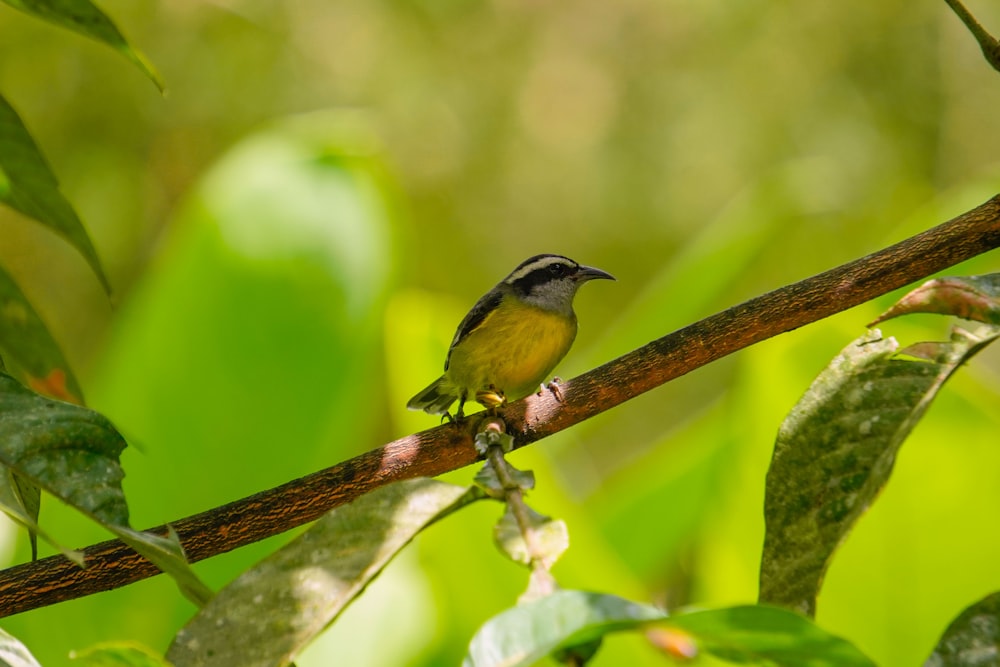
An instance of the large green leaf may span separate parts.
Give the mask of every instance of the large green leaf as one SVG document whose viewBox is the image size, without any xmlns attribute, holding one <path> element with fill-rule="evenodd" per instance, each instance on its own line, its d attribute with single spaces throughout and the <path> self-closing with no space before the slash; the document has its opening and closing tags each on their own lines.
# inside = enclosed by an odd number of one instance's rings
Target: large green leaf
<svg viewBox="0 0 1000 667">
<path fill-rule="evenodd" d="M 376 159 L 351 146 L 353 132 L 339 114 L 319 114 L 284 120 L 241 142 L 208 173 L 164 242 L 166 261 L 154 265 L 123 307 L 92 393 L 94 402 L 127 432 L 139 435 L 148 454 L 129 461 L 133 515 L 150 524 L 189 514 L 274 486 L 364 450 L 385 433 L 385 418 L 371 407 L 380 404 L 381 317 L 392 269 L 393 205 Z M 283 543 L 248 545 L 225 559 L 211 559 L 198 569 L 218 589 Z M 238 474 L 218 474 L 233 465 L 235 455 L 242 463 Z M 197 492 L 176 494 L 176 479 Z"/>
<path fill-rule="evenodd" d="M 591 643 L 609 633 L 635 628 L 666 619 L 668 614 L 655 607 L 633 602 L 617 596 L 571 590 L 563 590 L 505 610 L 485 623 L 471 640 L 468 653 L 462 667 L 514 667 L 531 665 L 557 650 Z"/>
<path fill-rule="evenodd" d="M 243 667 L 284 665 L 341 613 L 383 569 L 390 560 L 422 530 L 444 516 L 485 495 L 481 491 L 425 479 L 414 479 L 385 486 L 329 513 L 298 538 L 239 577 L 222 591 L 178 633 L 168 652 L 168 660 L 187 667 L 203 665 L 239 665 Z"/>
<path fill-rule="evenodd" d="M 975 665 L 987 666 L 1000 664 L 1000 593 L 993 593 L 963 611 L 949 626 L 925 664 L 925 667 L 967 667 Z"/>
<path fill-rule="evenodd" d="M 164 84 L 158 72 L 142 53 L 130 45 L 110 18 L 89 0 L 2 0 L 9 5 L 26 13 L 104 43 L 117 51 L 140 68 L 154 83 L 160 90 L 164 90 Z"/>
<path fill-rule="evenodd" d="M 82 254 L 97 275 L 106 291 L 110 291 L 110 287 L 90 238 L 73 207 L 60 190 L 57 180 L 36 144 L 13 107 L 0 94 L 0 201 L 60 234 Z"/>
<path fill-rule="evenodd" d="M 923 343 L 901 351 L 920 360 L 900 357 L 895 339 L 883 339 L 877 329 L 849 344 L 816 379 L 779 429 L 766 484 L 765 513 L 766 531 L 760 571 L 760 601 L 790 607 L 812 616 L 815 612 L 816 598 L 833 552 L 888 481 L 899 448 L 945 382 L 972 355 L 1000 335 L 1000 328 L 983 327 L 975 334 L 957 333 L 951 342 Z"/>
</svg>

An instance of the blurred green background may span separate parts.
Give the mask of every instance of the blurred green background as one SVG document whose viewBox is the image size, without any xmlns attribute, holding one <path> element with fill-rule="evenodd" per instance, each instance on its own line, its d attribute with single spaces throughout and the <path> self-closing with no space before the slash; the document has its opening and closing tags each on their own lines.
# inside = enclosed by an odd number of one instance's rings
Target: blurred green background
<svg viewBox="0 0 1000 667">
<path fill-rule="evenodd" d="M 0 256 L 59 338 L 92 406 L 108 414 L 135 446 L 124 454 L 125 488 L 137 528 L 168 522 L 292 479 L 437 422 L 404 409 L 405 400 L 437 376 L 456 323 L 473 302 L 517 263 L 537 252 L 559 252 L 614 273 L 619 282 L 587 286 L 576 301 L 581 334 L 558 374 L 568 378 L 723 307 L 871 252 L 977 205 L 1000 190 L 1000 77 L 943 2 L 818 3 L 625 0 L 618 2 L 266 0 L 113 0 L 101 5 L 162 72 L 166 96 L 112 50 L 0 7 L 0 90 L 20 112 L 86 222 L 115 289 L 111 304 L 78 254 L 35 223 L 0 209 Z M 779 422 L 817 372 L 889 302 L 886 298 L 770 341 L 685 377 L 514 456 L 515 465 L 537 471 L 536 509 L 568 520 L 572 546 L 554 571 L 562 584 L 674 604 L 729 605 L 755 600 L 765 471 Z M 1000 448 L 1000 353 L 991 350 L 959 373 L 902 451 L 894 479 L 836 556 L 819 603 L 819 624 L 850 639 L 882 665 L 919 664 L 959 610 L 1000 586 Z M 476 627 L 519 596 L 527 574 L 499 557 L 490 541 L 498 506 L 476 506 L 436 526 L 418 541 L 297 664 L 456 665 Z M 1 624 L 50 666 L 99 641 L 128 638 L 162 650 L 194 609 L 161 576 L 130 587 L 6 619 Z M 199 564 L 196 569 L 216 588 L 290 537 L 286 535 Z M 61 506 L 45 501 L 41 519 L 69 545 L 83 545 L 108 537 Z M 636 636 L 611 639 L 593 665 L 660 665 L 665 661 Z M 948 335 L 942 318 L 918 317 L 884 327 L 905 343 Z M 4 526 L 1 557 L 12 564 L 28 555 L 24 534 Z M 997 271 L 996 254 L 957 267 L 951 274 Z M 972 4 L 984 25 L 1000 30 L 997 6 Z M 448 477 L 467 484 L 471 468 Z"/>
</svg>

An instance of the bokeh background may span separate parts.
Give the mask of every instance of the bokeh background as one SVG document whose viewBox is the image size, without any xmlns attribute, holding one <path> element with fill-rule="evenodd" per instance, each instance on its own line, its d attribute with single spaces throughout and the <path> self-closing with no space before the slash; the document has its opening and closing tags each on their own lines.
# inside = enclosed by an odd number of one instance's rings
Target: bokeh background
<svg viewBox="0 0 1000 667">
<path fill-rule="evenodd" d="M 115 291 L 110 302 L 85 264 L 62 240 L 8 210 L 0 210 L 0 257 L 53 329 L 80 378 L 89 404 L 109 415 L 135 446 L 125 453 L 126 492 L 137 528 L 167 522 L 287 481 L 437 422 L 403 408 L 407 398 L 437 376 L 455 325 L 473 301 L 526 256 L 555 251 L 612 272 L 619 282 L 587 285 L 576 301 L 581 335 L 558 373 L 567 378 L 726 306 L 871 252 L 958 214 L 1000 191 L 1000 80 L 943 1 L 780 2 L 389 0 L 106 0 L 101 5 L 160 70 L 169 89 L 165 97 L 136 69 L 108 48 L 0 7 L 0 88 L 34 134 L 94 238 Z M 572 546 L 554 571 L 562 584 L 676 605 L 728 605 L 754 601 L 762 530 L 763 477 L 780 420 L 819 370 L 889 302 L 888 298 L 755 346 L 515 455 L 512 462 L 539 475 L 533 506 L 568 521 Z M 836 556 L 819 603 L 819 624 L 852 640 L 882 665 L 921 664 L 952 617 L 1000 585 L 999 355 L 993 351 L 961 371 L 902 450 L 893 480 Z M 497 506 L 466 509 L 423 535 L 298 665 L 433 666 L 457 664 L 476 626 L 517 599 L 527 574 L 501 558 L 490 543 Z M 161 650 L 193 611 L 164 576 L 134 586 L 3 620 L 46 666 L 65 664 L 70 653 L 102 641 L 128 639 Z M 216 588 L 290 538 L 288 534 L 199 564 L 196 569 Z M 41 517 L 67 543 L 80 546 L 108 537 L 55 502 L 44 502 Z M 594 665 L 660 665 L 665 661 L 635 636 L 609 640 Z M 947 320 L 917 316 L 884 328 L 905 343 L 948 336 Z M 4 563 L 27 558 L 25 536 L 6 525 L 0 546 Z M 998 7 L 980 1 L 969 6 L 986 26 L 1000 32 Z M 997 271 L 994 253 L 950 271 L 954 275 Z M 472 468 L 448 477 L 468 484 Z"/>
</svg>

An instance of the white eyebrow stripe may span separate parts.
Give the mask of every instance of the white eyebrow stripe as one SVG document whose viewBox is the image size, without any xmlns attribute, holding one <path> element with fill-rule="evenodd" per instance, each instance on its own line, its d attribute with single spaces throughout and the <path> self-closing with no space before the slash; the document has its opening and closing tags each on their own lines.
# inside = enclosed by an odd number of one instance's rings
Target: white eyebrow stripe
<svg viewBox="0 0 1000 667">
<path fill-rule="evenodd" d="M 531 263 L 516 270 L 507 277 L 504 282 L 509 283 L 515 282 L 535 271 L 556 264 L 564 264 L 572 266 L 575 263 L 565 257 L 553 255 L 540 258 Z"/>
</svg>

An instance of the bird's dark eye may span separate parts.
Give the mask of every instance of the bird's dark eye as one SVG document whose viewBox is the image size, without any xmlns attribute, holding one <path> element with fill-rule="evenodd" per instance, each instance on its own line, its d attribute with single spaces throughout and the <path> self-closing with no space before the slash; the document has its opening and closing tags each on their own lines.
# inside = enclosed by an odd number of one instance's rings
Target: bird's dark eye
<svg viewBox="0 0 1000 667">
<path fill-rule="evenodd" d="M 562 277 L 566 275 L 569 271 L 570 266 L 560 263 L 556 263 L 558 264 L 553 264 L 548 267 L 550 274 L 554 277 Z"/>
</svg>

